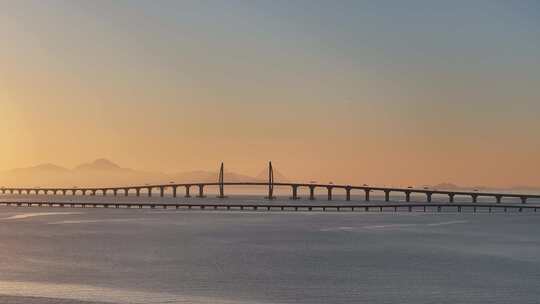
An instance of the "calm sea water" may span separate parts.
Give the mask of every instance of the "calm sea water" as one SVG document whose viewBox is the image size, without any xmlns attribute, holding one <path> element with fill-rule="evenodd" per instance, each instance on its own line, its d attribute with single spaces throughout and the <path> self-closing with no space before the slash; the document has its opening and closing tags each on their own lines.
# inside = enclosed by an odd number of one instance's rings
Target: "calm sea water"
<svg viewBox="0 0 540 304">
<path fill-rule="evenodd" d="M 540 214 L 402 213 L 318 213 L 195 211 L 115 209 L 47 208 L 22 208 L 0 207 L 0 303 L 539 303 L 540 294 Z"/>
</svg>

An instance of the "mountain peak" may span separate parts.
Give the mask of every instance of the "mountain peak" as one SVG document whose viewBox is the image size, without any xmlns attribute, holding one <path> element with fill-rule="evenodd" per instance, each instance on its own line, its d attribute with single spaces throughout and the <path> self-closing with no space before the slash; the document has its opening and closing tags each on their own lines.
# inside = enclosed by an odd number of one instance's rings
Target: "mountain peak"
<svg viewBox="0 0 540 304">
<path fill-rule="evenodd" d="M 67 171 L 67 169 L 57 165 L 50 163 L 43 163 L 45 164 L 40 164 L 32 167 L 15 169 L 13 170 L 15 171 L 27 170 L 32 171 L 53 171 L 58 172 Z"/>
<path fill-rule="evenodd" d="M 118 165 L 107 159 L 103 158 L 99 159 L 96 159 L 94 162 L 82 164 L 75 168 L 77 170 L 117 170 L 122 168 Z"/>
</svg>

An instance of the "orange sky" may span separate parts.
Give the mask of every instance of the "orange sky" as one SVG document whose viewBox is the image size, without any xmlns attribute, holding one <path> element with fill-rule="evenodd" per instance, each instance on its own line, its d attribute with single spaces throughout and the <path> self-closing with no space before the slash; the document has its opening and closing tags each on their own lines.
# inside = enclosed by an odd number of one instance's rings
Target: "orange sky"
<svg viewBox="0 0 540 304">
<path fill-rule="evenodd" d="M 540 63 L 537 22 L 525 23 L 517 11 L 515 19 L 505 20 L 504 32 L 492 32 L 479 42 L 469 35 L 449 32 L 445 24 L 454 22 L 452 17 L 433 28 L 411 23 L 396 37 L 391 20 L 405 16 L 395 11 L 382 11 L 381 26 L 365 29 L 354 16 L 362 12 L 361 8 L 351 8 L 346 16 L 333 16 L 339 9 L 315 11 L 310 16 L 301 10 L 275 10 L 276 19 L 263 18 L 266 8 L 253 7 L 230 14 L 197 3 L 200 17 L 184 16 L 180 3 L 167 9 L 150 7 L 118 7 L 126 4 L 102 4 L 92 8 L 76 4 L 45 9 L 36 1 L 31 8 L 14 5 L 0 14 L 4 21 L 0 33 L 12 47 L 0 49 L 0 170 L 51 162 L 69 167 L 101 157 L 108 158 L 126 167 L 173 172 L 199 169 L 216 170 L 220 161 L 239 173 L 257 174 L 271 159 L 279 171 L 293 179 L 396 185 L 452 183 L 464 185 L 510 186 L 519 185 L 540 186 Z M 485 28 L 463 17 L 464 33 L 484 34 Z M 335 28 L 318 29 L 315 15 L 336 21 Z M 493 17 L 481 15 L 485 24 L 502 28 L 496 10 Z M 355 44 L 370 37 L 379 37 L 367 45 Z M 204 31 L 196 31 L 185 24 L 204 27 Z"/>
</svg>

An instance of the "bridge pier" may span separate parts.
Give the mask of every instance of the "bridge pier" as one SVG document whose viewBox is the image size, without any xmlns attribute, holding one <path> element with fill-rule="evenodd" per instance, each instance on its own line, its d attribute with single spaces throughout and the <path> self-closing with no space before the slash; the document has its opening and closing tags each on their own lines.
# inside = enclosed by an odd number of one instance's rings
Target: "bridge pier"
<svg viewBox="0 0 540 304">
<path fill-rule="evenodd" d="M 432 202 L 432 194 L 434 193 L 428 192 L 426 192 L 427 202 Z"/>
<path fill-rule="evenodd" d="M 298 193 L 297 195 L 298 187 L 299 186 L 295 185 L 290 186 L 292 187 L 292 195 L 291 199 L 293 200 L 297 200 L 298 198 Z"/>
<path fill-rule="evenodd" d="M 91 190 L 92 196 L 95 196 L 96 194 L 96 190 Z"/>
<path fill-rule="evenodd" d="M 449 194 L 449 201 L 450 203 L 454 203 L 454 200 L 455 194 L 451 194 L 453 193 Z"/>
<path fill-rule="evenodd" d="M 348 186 L 346 188 L 346 201 L 350 201 L 351 199 L 351 188 L 352 187 Z"/>
<path fill-rule="evenodd" d="M 315 200 L 315 186 L 309 186 L 310 192 L 310 198 L 308 199 L 312 200 Z"/>
<path fill-rule="evenodd" d="M 108 195 L 107 194 L 108 189 L 102 189 L 102 195 L 104 196 Z"/>
<path fill-rule="evenodd" d="M 186 187 L 185 185 L 185 196 L 186 198 L 190 198 L 191 197 L 190 193 L 190 189 L 191 185 L 187 185 Z"/>
<path fill-rule="evenodd" d="M 176 198 L 177 196 L 177 186 L 172 186 L 173 198 Z"/>
<path fill-rule="evenodd" d="M 148 197 L 152 197 L 152 193 L 153 187 L 149 187 L 147 188 L 148 192 Z"/>
<path fill-rule="evenodd" d="M 385 201 L 388 202 L 390 201 L 390 190 L 386 190 L 384 191 L 385 193 Z"/>
<path fill-rule="evenodd" d="M 126 198 L 129 194 L 129 190 L 130 189 L 126 188 L 122 190 L 124 190 L 124 195 Z"/>
<path fill-rule="evenodd" d="M 496 200 L 496 203 L 500 204 L 502 201 L 502 196 L 498 195 L 495 196 Z"/>
<path fill-rule="evenodd" d="M 204 185 L 202 184 L 200 184 L 198 185 L 199 189 L 199 195 L 196 197 L 200 198 L 204 198 L 205 197 L 204 192 Z"/>
<path fill-rule="evenodd" d="M 118 193 L 118 190 L 117 189 L 113 189 L 113 195 L 116 197 Z"/>
<path fill-rule="evenodd" d="M 136 196 L 139 197 L 140 197 L 140 188 L 136 188 Z"/>
<path fill-rule="evenodd" d="M 160 197 L 164 197 L 164 187 L 162 187 L 164 186 L 160 187 Z"/>
<path fill-rule="evenodd" d="M 405 191 L 405 200 L 406 202 L 410 202 L 410 196 L 411 192 L 409 191 Z"/>
<path fill-rule="evenodd" d="M 328 201 L 331 201 L 332 199 L 332 193 L 333 187 L 329 186 L 328 188 L 327 186 L 328 197 Z"/>
<path fill-rule="evenodd" d="M 526 204 L 527 200 L 527 197 L 521 197 L 520 200 L 521 198 L 521 203 L 524 204 Z M 521 209 L 520 207 L 520 211 L 521 213 Z"/>
<path fill-rule="evenodd" d="M 472 197 L 472 201 L 473 203 L 477 203 L 477 201 L 478 195 L 474 194 L 472 194 L 471 197 Z"/>
<path fill-rule="evenodd" d="M 370 200 L 370 194 L 371 190 L 370 189 L 366 189 L 364 190 L 365 192 L 365 201 L 369 202 Z"/>
</svg>

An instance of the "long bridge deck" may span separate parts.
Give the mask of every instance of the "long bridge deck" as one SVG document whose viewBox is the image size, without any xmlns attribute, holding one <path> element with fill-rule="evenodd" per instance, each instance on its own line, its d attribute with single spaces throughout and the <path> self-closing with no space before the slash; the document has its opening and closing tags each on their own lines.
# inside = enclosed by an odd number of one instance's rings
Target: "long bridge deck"
<svg viewBox="0 0 540 304">
<path fill-rule="evenodd" d="M 0 206 L 33 207 L 85 208 L 136 208 L 141 209 L 145 208 L 154 209 L 159 208 L 163 209 L 202 210 L 220 210 L 285 211 L 378 211 L 410 212 L 417 211 L 425 212 L 430 211 L 443 212 L 441 211 L 460 212 L 468 210 L 472 212 L 482 211 L 491 212 L 506 212 L 510 211 L 521 212 L 525 211 L 536 212 L 540 209 L 540 205 L 534 205 L 479 203 L 398 203 L 358 204 L 287 204 L 249 203 L 151 203 L 103 202 L 56 202 L 50 201 L 46 202 L 30 201 L 1 201 Z"/>
<path fill-rule="evenodd" d="M 540 199 L 540 195 L 534 194 L 505 193 L 470 191 L 457 191 L 430 189 L 384 187 L 360 186 L 329 184 L 301 183 L 291 183 L 239 182 L 212 182 L 207 183 L 159 184 L 155 185 L 88 188 L 20 188 L 4 187 L 0 188 L 0 193 L 5 194 L 24 194 L 28 195 L 33 194 L 37 195 L 41 194 L 50 195 L 80 195 L 84 196 L 89 195 L 93 196 L 98 195 L 106 196 L 111 194 L 115 196 L 121 195 L 126 196 L 134 195 L 138 197 L 143 195 L 143 191 L 149 197 L 153 196 L 154 190 L 158 190 L 159 196 L 162 198 L 167 190 L 171 191 L 173 197 L 178 197 L 178 188 L 184 188 L 184 197 L 192 197 L 190 188 L 199 188 L 196 197 L 202 198 L 205 197 L 205 188 L 210 187 L 219 187 L 220 191 L 220 197 L 224 197 L 224 190 L 225 186 L 233 187 L 235 186 L 248 187 L 268 187 L 269 191 L 267 199 L 274 199 L 274 188 L 278 187 L 283 188 L 287 187 L 291 189 L 291 199 L 295 200 L 300 198 L 297 191 L 301 188 L 305 188 L 309 189 L 309 200 L 315 200 L 316 196 L 315 194 L 317 189 L 322 189 L 326 192 L 328 201 L 333 200 L 334 194 L 338 191 L 345 195 L 345 200 L 350 201 L 352 192 L 362 192 L 364 196 L 365 201 L 370 201 L 371 194 L 375 192 L 383 194 L 386 202 L 389 202 L 391 194 L 401 193 L 404 197 L 406 202 L 411 202 L 411 195 L 424 195 L 427 202 L 431 202 L 433 196 L 438 195 L 448 196 L 448 202 L 454 202 L 456 197 L 470 197 L 471 202 L 477 202 L 480 197 L 492 197 L 496 203 L 502 203 L 503 198 L 511 198 L 518 199 L 525 204 L 528 200 L 535 199 Z"/>
</svg>

